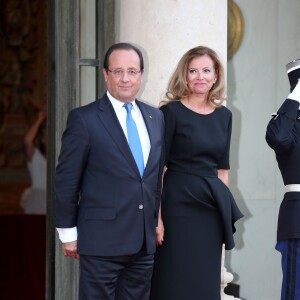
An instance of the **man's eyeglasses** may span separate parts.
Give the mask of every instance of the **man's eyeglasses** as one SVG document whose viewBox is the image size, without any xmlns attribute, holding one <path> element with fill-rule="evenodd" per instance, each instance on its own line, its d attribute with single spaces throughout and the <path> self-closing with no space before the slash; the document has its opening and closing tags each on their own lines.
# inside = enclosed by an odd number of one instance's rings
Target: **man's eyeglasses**
<svg viewBox="0 0 300 300">
<path fill-rule="evenodd" d="M 108 72 L 111 72 L 114 77 L 118 78 L 123 77 L 125 71 L 122 69 L 115 69 L 111 70 L 107 69 Z M 134 78 L 138 77 L 141 72 L 141 70 L 133 69 L 129 69 L 127 70 L 126 71 L 126 72 L 128 76 L 128 77 L 133 78 Z"/>
</svg>

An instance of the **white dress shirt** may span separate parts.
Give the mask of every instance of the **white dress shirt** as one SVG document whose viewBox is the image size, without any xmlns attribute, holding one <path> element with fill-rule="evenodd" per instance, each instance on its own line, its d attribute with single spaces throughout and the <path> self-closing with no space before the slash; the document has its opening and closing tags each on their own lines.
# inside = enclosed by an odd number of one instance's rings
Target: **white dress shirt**
<svg viewBox="0 0 300 300">
<path fill-rule="evenodd" d="M 133 107 L 131 112 L 133 118 L 136 123 L 139 135 L 143 153 L 144 162 L 144 166 L 146 166 L 148 159 L 151 147 L 149 135 L 146 126 L 141 112 L 135 101 L 132 101 Z M 107 91 L 107 95 L 113 107 L 121 126 L 127 139 L 127 131 L 126 122 L 127 112 L 124 106 L 124 102 L 122 102 L 116 99 Z M 72 228 L 57 228 L 60 240 L 64 243 L 73 241 L 77 240 L 77 226 Z"/>
</svg>

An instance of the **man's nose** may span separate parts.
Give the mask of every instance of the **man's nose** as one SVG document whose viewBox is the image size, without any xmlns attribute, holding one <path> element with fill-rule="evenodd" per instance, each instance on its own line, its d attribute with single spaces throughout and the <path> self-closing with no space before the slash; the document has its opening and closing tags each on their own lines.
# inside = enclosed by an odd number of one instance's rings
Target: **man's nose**
<svg viewBox="0 0 300 300">
<path fill-rule="evenodd" d="M 121 76 L 121 80 L 124 81 L 128 81 L 129 80 L 129 76 L 127 71 L 124 71 Z"/>
</svg>

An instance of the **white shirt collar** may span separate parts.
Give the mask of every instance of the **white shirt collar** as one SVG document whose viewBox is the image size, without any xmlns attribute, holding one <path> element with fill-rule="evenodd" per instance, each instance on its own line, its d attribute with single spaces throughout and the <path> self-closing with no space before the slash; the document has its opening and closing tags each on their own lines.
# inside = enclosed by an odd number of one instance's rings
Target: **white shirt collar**
<svg viewBox="0 0 300 300">
<path fill-rule="evenodd" d="M 112 104 L 115 111 L 119 111 L 119 110 L 123 109 L 123 106 L 125 103 L 119 100 L 118 100 L 112 96 L 109 92 L 110 91 L 107 91 L 107 95 L 109 99 Z M 135 100 L 131 102 L 133 106 L 133 109 L 136 110 L 136 105 L 137 105 Z"/>
</svg>

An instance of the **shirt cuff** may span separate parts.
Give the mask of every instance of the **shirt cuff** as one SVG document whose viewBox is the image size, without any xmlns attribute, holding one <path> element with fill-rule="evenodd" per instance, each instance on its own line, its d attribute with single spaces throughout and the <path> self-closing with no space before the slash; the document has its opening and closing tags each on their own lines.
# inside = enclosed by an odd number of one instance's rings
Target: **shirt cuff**
<svg viewBox="0 0 300 300">
<path fill-rule="evenodd" d="M 59 236 L 59 238 L 61 241 L 63 243 L 75 241 L 77 240 L 77 227 L 72 227 L 74 228 L 56 228 L 58 232 Z"/>
</svg>

